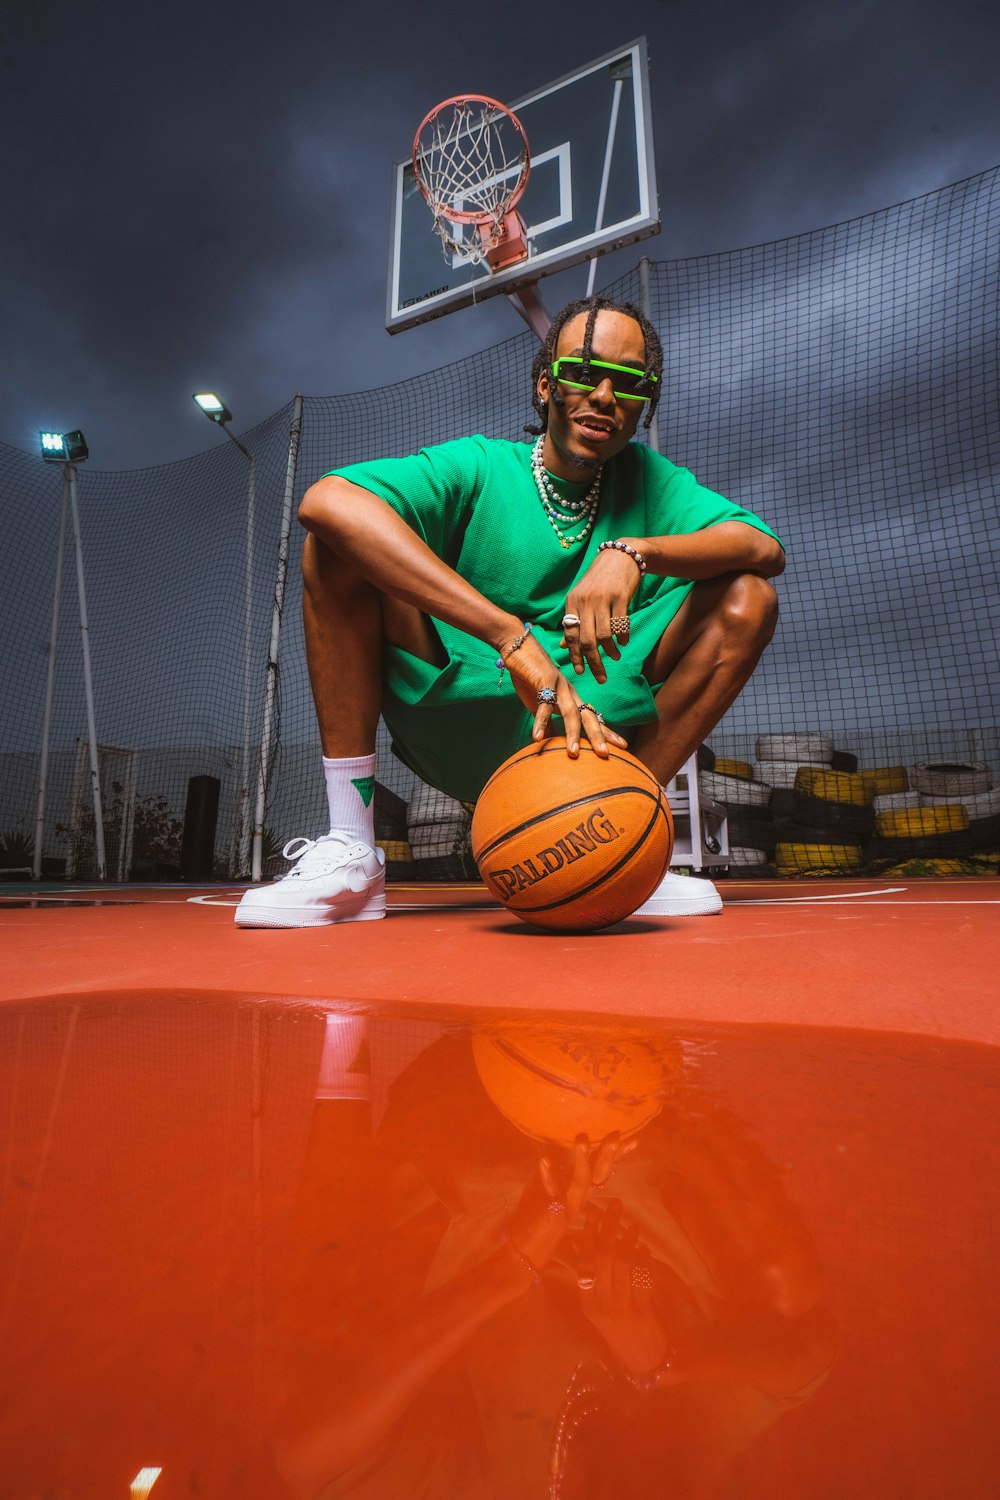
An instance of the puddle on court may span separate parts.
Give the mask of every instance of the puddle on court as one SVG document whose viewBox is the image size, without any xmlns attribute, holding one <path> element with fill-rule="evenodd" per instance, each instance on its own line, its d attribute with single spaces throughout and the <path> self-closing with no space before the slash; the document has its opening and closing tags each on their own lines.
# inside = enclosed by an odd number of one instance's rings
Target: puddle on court
<svg viewBox="0 0 1000 1500">
<path fill-rule="evenodd" d="M 996 1050 L 925 1039 L 774 1028 L 672 1030 L 648 1021 L 595 1022 L 352 1014 L 299 1005 L 149 995 L 7 1006 L 0 1012 L 0 1497 L 109 1500 L 143 1492 L 138 1471 L 159 1469 L 153 1497 L 425 1496 L 435 1500 L 579 1500 L 882 1496 L 993 1498 L 1000 1474 L 995 1415 L 1000 1120 Z M 595 1139 L 618 1127 L 636 1142 L 616 1163 L 571 1145 L 581 1129 Z"/>
</svg>

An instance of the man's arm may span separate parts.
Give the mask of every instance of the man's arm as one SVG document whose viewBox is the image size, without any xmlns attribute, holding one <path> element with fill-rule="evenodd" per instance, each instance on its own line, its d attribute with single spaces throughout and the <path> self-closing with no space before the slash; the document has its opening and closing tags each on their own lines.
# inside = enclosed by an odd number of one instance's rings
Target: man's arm
<svg viewBox="0 0 1000 1500">
<path fill-rule="evenodd" d="M 653 537 L 620 536 L 616 539 L 640 554 L 650 574 L 700 581 L 731 574 L 748 573 L 767 579 L 781 574 L 785 565 L 783 548 L 774 538 L 746 522 L 736 520 L 717 523 L 694 533 Z M 609 627 L 611 618 L 626 615 L 643 576 L 634 558 L 620 549 L 608 548 L 598 553 L 585 574 L 567 597 L 566 610 L 580 618 L 579 631 L 566 640 L 576 674 L 582 673 L 588 663 L 597 682 L 605 682 L 607 673 L 601 653 L 615 661 L 622 655 Z"/>
<path fill-rule="evenodd" d="M 483 641 L 496 650 L 510 643 L 524 628 L 518 618 L 498 608 L 443 562 L 385 500 L 341 477 L 328 475 L 306 490 L 298 512 L 301 525 L 335 553 L 353 564 L 359 572 L 381 592 L 413 605 Z"/>
<path fill-rule="evenodd" d="M 618 537 L 641 554 L 650 574 L 700 581 L 733 572 L 753 573 L 766 579 L 780 575 L 785 567 L 785 551 L 773 537 L 744 521 L 734 520 L 719 523 L 693 533 L 671 536 L 639 538 Z"/>
</svg>

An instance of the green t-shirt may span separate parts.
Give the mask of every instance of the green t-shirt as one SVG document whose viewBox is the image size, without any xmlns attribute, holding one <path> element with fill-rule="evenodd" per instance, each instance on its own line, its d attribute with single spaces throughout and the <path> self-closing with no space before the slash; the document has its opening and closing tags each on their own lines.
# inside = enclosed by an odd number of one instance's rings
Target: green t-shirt
<svg viewBox="0 0 1000 1500">
<path fill-rule="evenodd" d="M 622 536 L 641 537 L 686 534 L 738 519 L 773 537 L 775 533 L 753 514 L 699 484 L 692 473 L 635 442 L 605 465 L 596 522 L 586 541 L 563 548 L 542 507 L 530 467 L 532 444 L 473 436 L 429 447 L 412 456 L 361 463 L 330 471 L 384 499 L 441 559 L 496 605 L 529 622 L 552 659 L 565 671 L 570 659 L 559 643 L 567 595 L 595 558 L 600 542 Z M 473 798 L 497 765 L 530 737 L 531 717 L 524 712 L 506 674 L 499 690 L 495 651 L 487 644 L 442 621 L 434 621 L 449 659 L 444 668 L 425 663 L 394 647 L 387 648 L 384 711 L 398 754 L 427 780 L 459 797 Z M 655 719 L 652 686 L 642 677 L 642 666 L 693 585 L 691 581 L 645 574 L 630 608 L 632 630 L 619 662 L 608 660 L 608 682 L 599 686 L 588 673 L 577 680 L 582 694 L 617 728 Z M 591 481 L 573 483 L 550 476 L 564 498 L 584 495 Z M 453 775 L 454 751 L 444 743 L 457 734 L 462 744 L 463 767 Z"/>
</svg>

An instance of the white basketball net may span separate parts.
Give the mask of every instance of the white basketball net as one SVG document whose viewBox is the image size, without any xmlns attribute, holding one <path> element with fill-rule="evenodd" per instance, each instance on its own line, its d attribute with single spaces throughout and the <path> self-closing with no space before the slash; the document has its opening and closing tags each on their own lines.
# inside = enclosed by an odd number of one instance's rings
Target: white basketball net
<svg viewBox="0 0 1000 1500">
<path fill-rule="evenodd" d="M 527 159 L 525 139 L 509 114 L 480 100 L 461 99 L 444 106 L 423 126 L 414 158 L 418 181 L 434 215 L 434 226 L 446 258 L 459 253 L 475 265 L 484 260 L 486 248 L 478 232 L 466 240 L 456 238 L 452 227 L 469 221 L 489 226 L 495 240 L 501 236 L 507 214 L 523 189 Z"/>
</svg>

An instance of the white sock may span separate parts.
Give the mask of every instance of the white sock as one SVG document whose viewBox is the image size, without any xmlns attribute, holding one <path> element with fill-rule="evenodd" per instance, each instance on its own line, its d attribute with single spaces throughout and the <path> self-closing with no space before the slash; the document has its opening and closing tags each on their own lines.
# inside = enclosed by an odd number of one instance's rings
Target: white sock
<svg viewBox="0 0 1000 1500">
<path fill-rule="evenodd" d="M 374 777 L 376 757 L 372 755 L 342 758 L 323 758 L 329 807 L 331 832 L 343 832 L 374 847 Z"/>
</svg>

